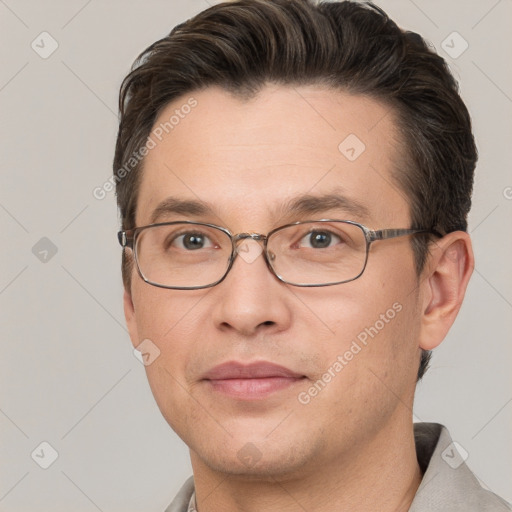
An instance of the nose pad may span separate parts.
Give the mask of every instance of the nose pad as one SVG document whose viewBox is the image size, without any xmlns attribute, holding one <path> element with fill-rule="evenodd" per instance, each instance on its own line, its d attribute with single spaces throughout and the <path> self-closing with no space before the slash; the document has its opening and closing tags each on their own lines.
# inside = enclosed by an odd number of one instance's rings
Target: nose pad
<svg viewBox="0 0 512 512">
<path fill-rule="evenodd" d="M 262 254 L 263 250 L 261 244 L 254 240 L 250 239 L 246 239 L 241 241 L 237 247 L 237 254 L 247 263 L 251 264 Z"/>
</svg>

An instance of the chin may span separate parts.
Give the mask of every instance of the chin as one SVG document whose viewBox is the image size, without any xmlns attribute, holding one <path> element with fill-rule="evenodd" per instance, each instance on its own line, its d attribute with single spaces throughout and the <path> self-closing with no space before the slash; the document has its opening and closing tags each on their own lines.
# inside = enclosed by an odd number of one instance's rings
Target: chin
<svg viewBox="0 0 512 512">
<path fill-rule="evenodd" d="M 254 480 L 263 480 L 274 481 L 276 478 L 281 479 L 286 479 L 298 474 L 307 465 L 307 457 L 298 456 L 291 447 L 287 450 L 273 450 L 270 452 L 264 448 L 260 449 L 252 443 L 247 443 L 238 450 L 231 450 L 226 453 L 212 452 L 209 446 L 207 453 L 195 454 L 201 459 L 202 463 L 206 465 L 211 469 L 221 473 L 239 477 L 249 481 Z"/>
<path fill-rule="evenodd" d="M 295 478 L 303 474 L 305 469 L 318 453 L 321 443 L 315 442 L 310 432 L 303 436 L 290 432 L 284 432 L 279 436 L 275 435 L 274 439 L 268 436 L 267 429 L 267 438 L 261 437 L 261 442 L 255 435 L 249 436 L 241 435 L 212 437 L 202 436 L 194 442 L 189 435 L 185 442 L 189 444 L 193 466 L 196 461 L 207 466 L 214 471 L 239 477 L 249 480 L 263 480 L 274 481 L 278 479 L 282 481 Z"/>
</svg>

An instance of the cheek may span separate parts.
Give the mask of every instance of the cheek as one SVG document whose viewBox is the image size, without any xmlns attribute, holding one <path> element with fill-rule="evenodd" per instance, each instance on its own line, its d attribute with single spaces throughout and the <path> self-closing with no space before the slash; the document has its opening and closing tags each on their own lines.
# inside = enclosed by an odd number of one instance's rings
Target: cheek
<svg viewBox="0 0 512 512">
<path fill-rule="evenodd" d="M 336 428 L 347 432 L 352 428 L 368 429 L 379 416 L 383 421 L 402 403 L 409 403 L 417 371 L 418 355 L 415 330 L 414 307 L 409 302 L 381 300 L 368 298 L 364 304 L 353 303 L 351 308 L 340 309 L 339 314 L 340 319 L 336 325 L 335 334 L 318 352 L 322 362 L 321 369 L 304 388 L 300 396 L 301 404 L 308 403 L 320 414 L 332 419 Z M 343 426 L 336 422 L 339 417 L 344 417 Z"/>
<path fill-rule="evenodd" d="M 155 287 L 140 281 L 134 289 L 134 299 L 135 315 L 140 336 L 152 339 L 156 343 L 162 343 L 172 336 L 173 331 L 183 329 L 190 325 L 188 317 L 201 297 L 192 296 L 190 292 L 171 290 Z"/>
<path fill-rule="evenodd" d="M 320 289 L 316 291 L 307 291 L 301 294 L 301 301 L 312 311 L 316 314 L 319 328 L 323 327 L 331 343 L 337 348 L 343 349 L 352 340 L 357 339 L 363 343 L 367 339 L 389 330 L 389 326 L 400 320 L 404 302 L 404 293 L 400 294 L 399 289 L 403 287 L 394 286 L 385 279 L 378 281 L 363 275 L 361 279 L 335 287 Z M 311 330 L 313 325 L 309 324 L 306 329 Z"/>
<path fill-rule="evenodd" d="M 167 393 L 184 381 L 185 369 L 192 358 L 193 340 L 198 337 L 193 333 L 202 322 L 197 318 L 199 297 L 183 294 L 179 295 L 177 291 L 156 288 L 142 283 L 134 295 L 134 302 L 138 333 L 140 340 L 149 340 L 148 345 L 153 348 L 155 355 L 153 362 L 146 366 L 147 377 L 157 400 L 163 393 Z"/>
<path fill-rule="evenodd" d="M 148 290 L 144 288 L 138 290 L 135 301 L 135 308 L 139 335 L 142 340 L 150 340 L 156 354 L 154 360 L 145 367 L 147 378 L 156 402 L 163 415 L 172 428 L 178 431 L 184 430 L 180 427 L 195 419 L 188 417 L 194 415 L 194 408 L 186 406 L 190 402 L 189 387 L 186 376 L 186 370 L 193 360 L 193 340 L 197 337 L 194 333 L 200 323 L 197 317 L 198 309 L 194 308 L 200 298 L 179 295 L 171 290 L 160 289 L 156 288 Z"/>
<path fill-rule="evenodd" d="M 373 378 L 370 371 L 384 377 L 400 374 L 409 381 L 409 373 L 414 373 L 418 350 L 418 296 L 417 283 L 413 273 L 404 273 L 399 264 L 388 272 L 373 275 L 369 273 L 353 283 L 347 283 L 337 288 L 325 289 L 316 296 L 311 292 L 302 298 L 311 310 L 317 312 L 323 326 L 328 328 L 328 335 L 322 339 L 321 347 L 315 350 L 322 362 L 322 370 L 344 375 L 343 379 L 335 379 L 347 385 L 357 384 L 358 389 L 369 377 Z M 305 332 L 311 332 L 311 326 L 305 328 Z"/>
</svg>

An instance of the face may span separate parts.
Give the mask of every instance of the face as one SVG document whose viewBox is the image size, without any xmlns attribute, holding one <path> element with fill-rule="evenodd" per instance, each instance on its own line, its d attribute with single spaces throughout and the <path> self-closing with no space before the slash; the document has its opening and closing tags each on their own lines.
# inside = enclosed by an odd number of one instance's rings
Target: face
<svg viewBox="0 0 512 512">
<path fill-rule="evenodd" d="M 145 283 L 133 270 L 130 292 L 125 294 L 125 312 L 134 346 L 149 338 L 161 353 L 145 370 L 158 405 L 166 420 L 190 448 L 194 470 L 201 466 L 238 475 L 293 475 L 350 458 L 365 447 L 376 447 L 387 432 L 409 420 L 420 353 L 418 312 L 423 290 L 416 274 L 409 236 L 373 243 L 365 272 L 359 279 L 340 285 L 305 289 L 282 283 L 270 272 L 261 254 L 252 261 L 237 257 L 228 276 L 215 287 L 197 290 L 174 290 L 158 288 Z M 325 218 L 357 221 L 373 229 L 410 227 L 408 202 L 392 178 L 392 172 L 400 163 L 400 145 L 391 111 L 372 99 L 314 86 L 297 88 L 268 86 L 250 101 L 241 100 L 216 87 L 189 95 L 198 102 L 146 156 L 139 195 L 136 219 L 137 227 L 157 222 L 189 220 L 220 225 L 235 233 L 248 232 L 266 233 L 289 222 Z M 321 199 L 311 211 L 288 211 L 285 206 L 304 194 L 316 197 L 335 193 L 345 198 L 341 204 L 324 206 Z M 207 213 L 162 211 L 156 220 L 155 209 L 170 197 L 200 202 L 209 207 Z M 154 125 L 158 127 L 190 100 L 188 96 L 168 105 Z"/>
</svg>

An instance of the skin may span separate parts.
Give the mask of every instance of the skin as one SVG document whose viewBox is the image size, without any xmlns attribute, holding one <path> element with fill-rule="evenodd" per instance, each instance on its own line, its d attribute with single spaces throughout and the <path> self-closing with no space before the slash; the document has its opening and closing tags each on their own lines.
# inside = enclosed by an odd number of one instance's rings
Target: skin
<svg viewBox="0 0 512 512">
<path fill-rule="evenodd" d="M 146 368 L 151 389 L 165 419 L 190 448 L 199 511 L 336 510 L 408 510 L 421 479 L 414 448 L 412 406 L 421 348 L 432 349 L 442 341 L 458 313 L 473 266 L 471 245 L 467 233 L 456 232 L 436 241 L 421 276 L 416 275 L 409 237 L 373 243 L 365 272 L 359 279 L 342 285 L 307 289 L 284 284 L 270 273 L 261 255 L 250 264 L 238 257 L 225 280 L 213 288 L 189 291 L 161 289 L 142 282 L 135 270 L 124 298 L 125 315 L 134 347 L 147 337 L 160 349 L 160 356 Z M 288 222 L 307 220 L 276 211 L 276 206 L 302 193 L 319 194 L 337 191 L 367 207 L 369 215 L 359 218 L 344 210 L 327 210 L 311 217 L 357 220 L 372 229 L 410 227 L 409 202 L 390 175 L 400 163 L 400 144 L 391 111 L 375 100 L 317 86 L 302 87 L 266 86 L 253 100 L 241 100 L 218 88 L 209 88 L 172 102 L 161 114 L 154 126 L 168 119 L 192 95 L 198 104 L 146 157 L 136 213 L 136 226 L 149 225 L 154 208 L 169 196 L 208 202 L 215 212 L 206 216 L 169 215 L 158 220 L 194 220 L 226 226 L 232 233 L 251 232 L 264 233 Z M 238 400 L 215 392 L 201 377 L 213 366 L 230 361 L 273 361 L 305 376 L 301 381 L 260 401 Z M 307 405 L 298 401 L 299 392 L 307 391 L 350 346 L 360 332 L 372 325 L 396 302 L 403 308 Z M 365 142 L 366 150 L 352 163 L 337 148 L 351 132 Z M 250 464 L 240 456 L 248 450 L 255 455 Z"/>
</svg>

